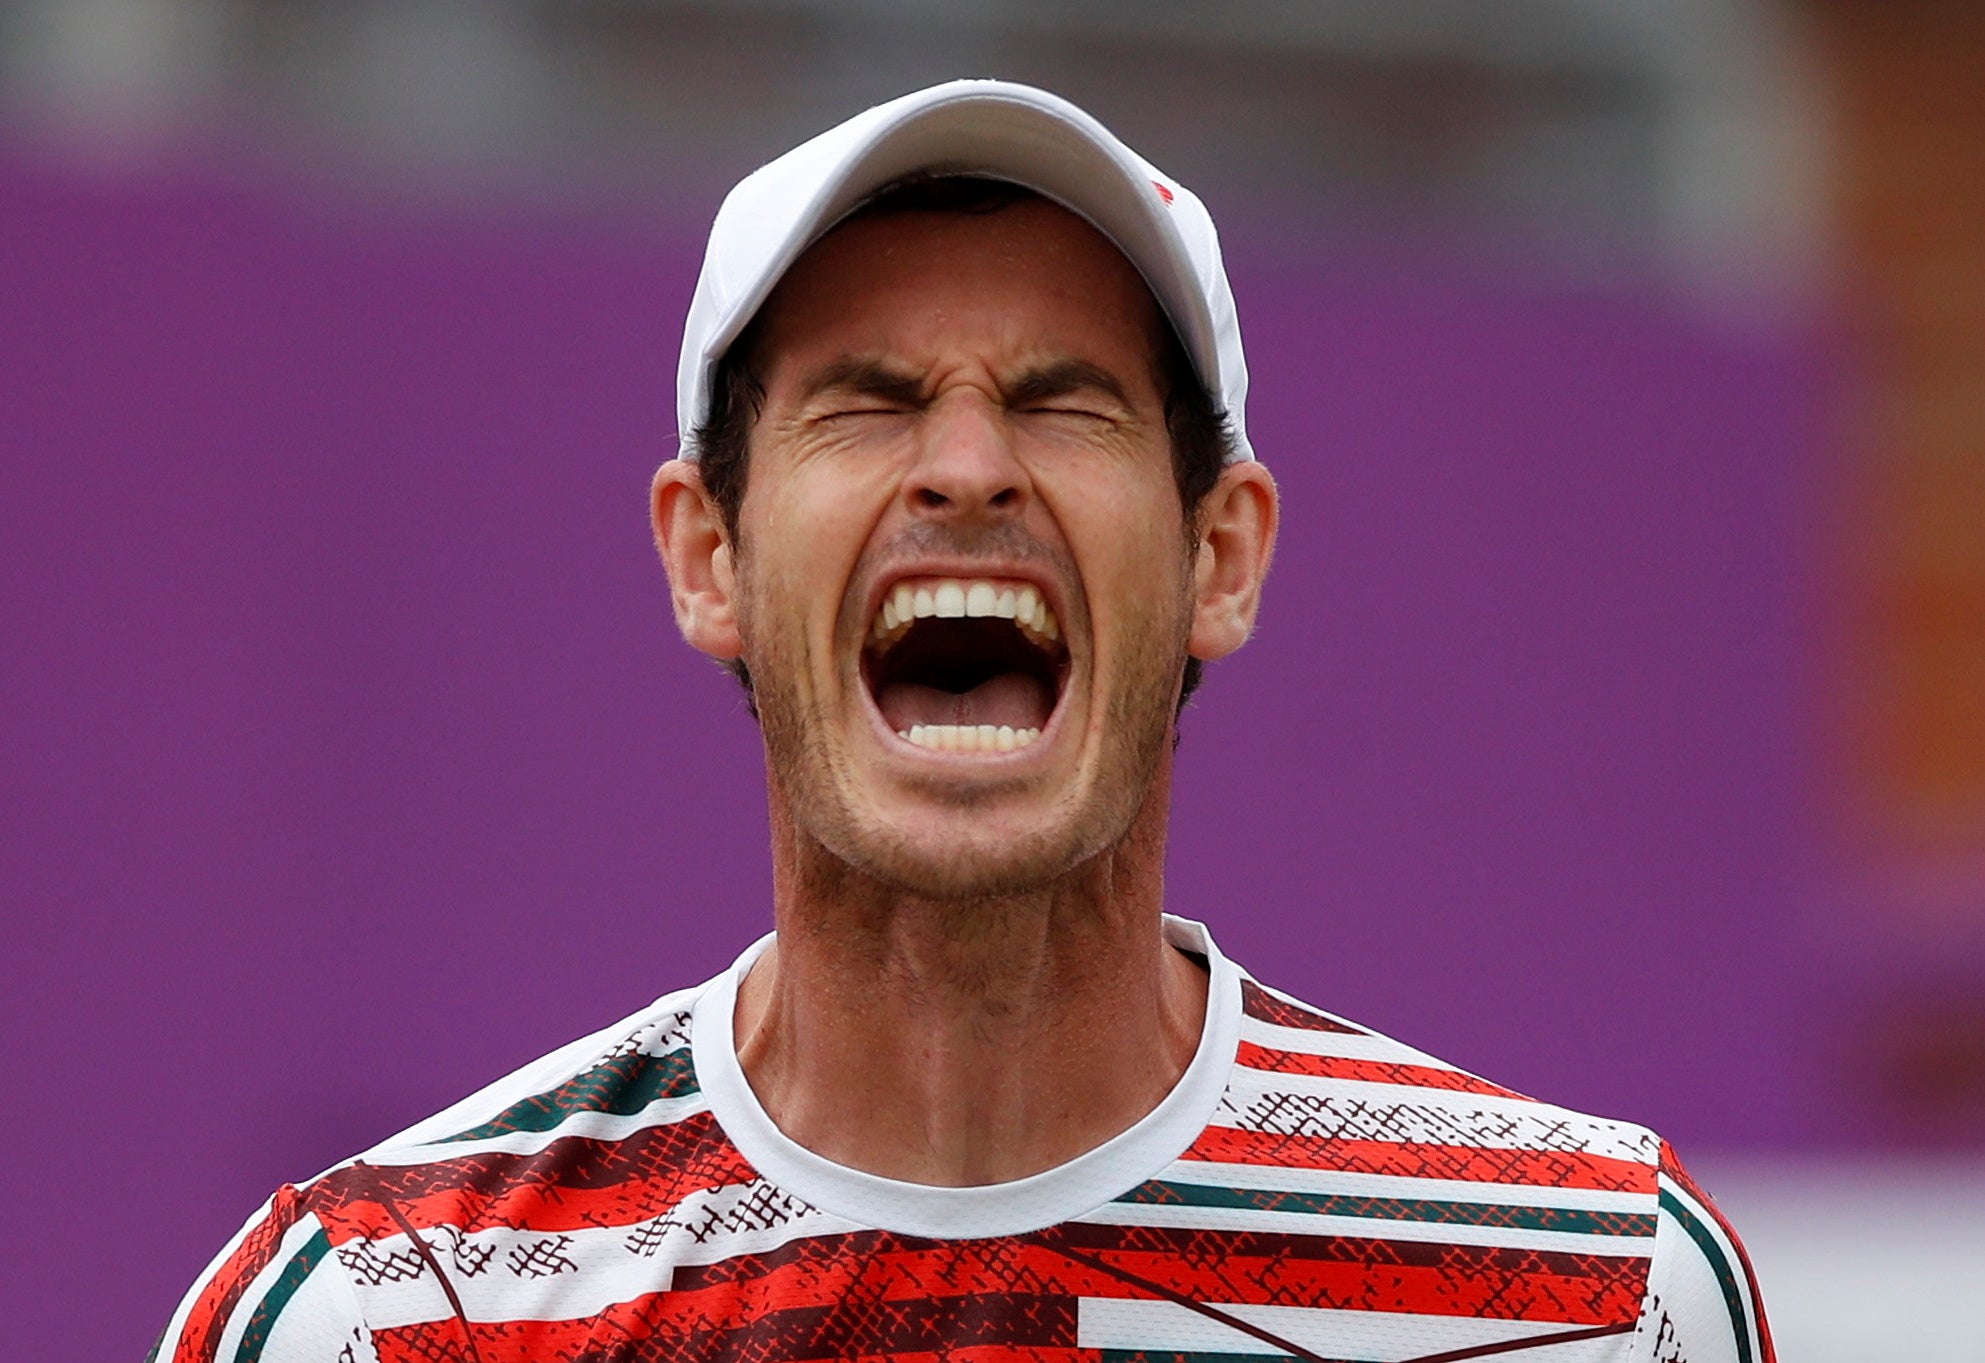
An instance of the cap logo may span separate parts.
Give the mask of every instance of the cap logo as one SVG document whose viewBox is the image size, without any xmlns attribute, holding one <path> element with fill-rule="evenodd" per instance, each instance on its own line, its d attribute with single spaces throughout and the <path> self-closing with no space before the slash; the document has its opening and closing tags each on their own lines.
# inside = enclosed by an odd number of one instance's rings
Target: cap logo
<svg viewBox="0 0 1985 1363">
<path fill-rule="evenodd" d="M 1166 185 L 1153 179 L 1152 183 L 1154 188 L 1163 202 L 1169 206 L 1174 202 L 1174 194 Z"/>
</svg>

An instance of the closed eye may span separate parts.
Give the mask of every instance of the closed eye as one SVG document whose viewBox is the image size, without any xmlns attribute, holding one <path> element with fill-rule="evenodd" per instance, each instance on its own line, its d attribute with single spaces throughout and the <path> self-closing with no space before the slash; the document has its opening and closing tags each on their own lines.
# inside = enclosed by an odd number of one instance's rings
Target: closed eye
<svg viewBox="0 0 1985 1363">
<path fill-rule="evenodd" d="M 1084 442 L 1110 438 L 1121 426 L 1121 418 L 1113 414 L 1084 408 L 1026 408 L 1014 415 L 1023 427 L 1034 431 L 1038 438 L 1049 440 L 1074 440 Z"/>
<path fill-rule="evenodd" d="M 811 420 L 825 421 L 899 414 L 915 410 L 924 403 L 920 378 L 872 358 L 852 357 L 835 361 L 807 379 L 802 386 L 804 398 L 811 410 Z"/>
<path fill-rule="evenodd" d="M 1116 420 L 1129 404 L 1122 386 L 1108 371 L 1082 360 L 1058 361 L 1020 375 L 1009 387 L 1006 396 L 1012 410 L 1021 412 L 1071 416 L 1104 421 Z"/>
<path fill-rule="evenodd" d="M 1083 406 L 1060 403 L 1055 404 L 1039 404 L 1019 408 L 1024 414 L 1075 417 L 1101 421 L 1110 421 L 1116 419 L 1110 413 Z"/>
<path fill-rule="evenodd" d="M 899 405 L 875 404 L 873 405 L 850 405 L 829 409 L 816 415 L 815 420 L 824 421 L 856 417 L 896 415 L 904 414 L 908 409 Z"/>
</svg>

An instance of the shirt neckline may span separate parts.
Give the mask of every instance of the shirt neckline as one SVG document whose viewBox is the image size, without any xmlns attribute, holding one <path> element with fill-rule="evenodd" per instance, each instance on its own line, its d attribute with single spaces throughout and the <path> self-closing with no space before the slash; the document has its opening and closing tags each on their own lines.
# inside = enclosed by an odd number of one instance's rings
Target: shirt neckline
<svg viewBox="0 0 1985 1363">
<path fill-rule="evenodd" d="M 1194 1056 L 1173 1088 L 1150 1113 L 1112 1139 L 1060 1165 L 1019 1180 L 961 1188 L 919 1184 L 882 1177 L 835 1163 L 789 1139 L 773 1122 L 752 1091 L 736 1056 L 733 1021 L 738 986 L 776 934 L 759 939 L 701 992 L 692 1010 L 691 1053 L 699 1084 L 718 1123 L 746 1160 L 770 1181 L 818 1209 L 861 1226 L 930 1238 L 973 1238 L 1022 1234 L 1084 1214 L 1154 1177 L 1185 1153 L 1209 1122 L 1226 1087 L 1238 1046 L 1241 1010 L 1239 970 L 1221 954 L 1203 924 L 1165 914 L 1163 929 L 1169 944 L 1204 957 L 1209 971 L 1206 1017 Z"/>
</svg>

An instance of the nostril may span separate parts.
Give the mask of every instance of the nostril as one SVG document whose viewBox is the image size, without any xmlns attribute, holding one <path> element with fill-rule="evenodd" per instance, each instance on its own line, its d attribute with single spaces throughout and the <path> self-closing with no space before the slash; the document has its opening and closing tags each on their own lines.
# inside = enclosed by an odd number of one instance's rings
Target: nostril
<svg viewBox="0 0 1985 1363">
<path fill-rule="evenodd" d="M 1007 488 L 994 495 L 989 501 L 992 506 L 1003 509 L 1011 507 L 1019 500 L 1020 494 L 1017 488 Z"/>
<path fill-rule="evenodd" d="M 949 500 L 946 496 L 928 487 L 917 489 L 915 496 L 920 505 L 928 509 L 937 509 L 946 505 Z"/>
</svg>

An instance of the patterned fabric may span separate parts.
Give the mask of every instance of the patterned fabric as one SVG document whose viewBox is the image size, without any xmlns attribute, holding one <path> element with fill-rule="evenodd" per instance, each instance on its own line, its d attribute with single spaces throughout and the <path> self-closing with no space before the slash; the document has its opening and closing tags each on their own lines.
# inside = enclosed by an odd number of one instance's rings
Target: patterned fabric
<svg viewBox="0 0 1985 1363">
<path fill-rule="evenodd" d="M 283 1188 L 222 1253 L 181 1305 L 154 1354 L 163 1363 L 644 1363 L 665 1360 L 1089 1360 L 1095 1363 L 1449 1363 L 1501 1355 L 1557 1363 L 1774 1363 L 1754 1280 L 1735 1235 L 1663 1143 L 1644 1129 L 1535 1102 L 1260 985 L 1225 962 L 1198 925 L 1169 919 L 1171 939 L 1210 961 L 1208 1035 L 1178 1091 L 1133 1131 L 1056 1172 L 993 1189 L 928 1189 L 839 1170 L 782 1138 L 750 1099 L 730 1045 L 729 1006 L 758 945 L 730 973 L 559 1052 L 305 1185 Z"/>
</svg>

